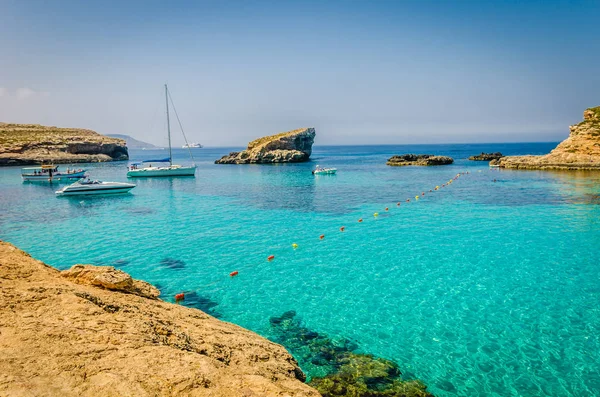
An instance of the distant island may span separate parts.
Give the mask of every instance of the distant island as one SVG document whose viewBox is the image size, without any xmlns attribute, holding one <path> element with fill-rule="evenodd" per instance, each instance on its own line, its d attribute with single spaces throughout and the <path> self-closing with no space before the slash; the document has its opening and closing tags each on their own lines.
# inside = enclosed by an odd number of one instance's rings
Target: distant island
<svg viewBox="0 0 600 397">
<path fill-rule="evenodd" d="M 64 128 L 53 126 L 44 126 L 37 124 L 26 124 L 0 123 L 0 166 L 23 165 L 39 164 L 44 162 L 53 163 L 74 163 L 128 160 L 128 150 L 125 140 L 108 137 L 91 130 L 75 128 Z"/>
<path fill-rule="evenodd" d="M 498 159 L 504 156 L 501 152 L 487 153 L 481 152 L 481 154 L 477 155 L 470 156 L 468 159 L 474 161 L 489 161 Z"/>
<path fill-rule="evenodd" d="M 150 143 L 138 140 L 128 135 L 120 134 L 107 134 L 106 136 L 119 139 L 126 141 L 126 144 L 129 149 L 162 149 Z"/>
<path fill-rule="evenodd" d="M 316 133 L 314 128 L 303 128 L 294 130 L 260 138 L 249 143 L 247 149 L 240 152 L 233 152 L 214 162 L 217 164 L 231 164 L 274 163 L 301 162 L 308 161 L 312 151 L 312 147 Z"/>
<path fill-rule="evenodd" d="M 491 161 L 489 165 L 496 165 L 502 168 L 527 169 L 553 169 L 576 170 L 600 170 L 600 106 L 592 108 L 585 109 L 583 116 L 584 120 L 578 124 L 570 126 L 570 134 L 568 138 L 563 141 L 553 150 L 549 154 L 541 156 L 510 156 Z"/>
</svg>

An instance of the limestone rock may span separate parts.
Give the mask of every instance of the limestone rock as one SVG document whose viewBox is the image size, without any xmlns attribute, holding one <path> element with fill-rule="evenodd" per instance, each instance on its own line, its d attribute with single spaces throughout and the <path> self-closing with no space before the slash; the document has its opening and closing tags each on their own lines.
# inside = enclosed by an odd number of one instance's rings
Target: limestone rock
<svg viewBox="0 0 600 397">
<path fill-rule="evenodd" d="M 499 152 L 490 153 L 486 153 L 482 152 L 482 153 L 478 155 L 474 155 L 469 157 L 469 160 L 478 161 L 489 161 L 498 159 L 504 156 Z"/>
<path fill-rule="evenodd" d="M 0 123 L 0 165 L 21 165 L 38 164 L 44 162 L 65 163 L 98 162 L 128 160 L 128 151 L 124 140 L 106 137 L 90 130 L 70 128 L 64 128 L 45 126 L 34 124 L 16 124 Z"/>
<path fill-rule="evenodd" d="M 240 152 L 233 152 L 214 162 L 217 164 L 239 164 L 262 163 L 272 163 L 303 162 L 308 160 L 312 152 L 312 147 L 316 133 L 314 128 L 303 128 L 278 134 L 257 139 L 249 143 L 247 149 Z"/>
<path fill-rule="evenodd" d="M 392 157 L 388 160 L 386 164 L 392 166 L 402 166 L 411 165 L 424 166 L 441 165 L 452 164 L 454 160 L 450 157 L 444 156 L 440 156 L 425 154 L 418 155 L 414 154 L 407 154 L 403 155 L 396 155 Z"/>
<path fill-rule="evenodd" d="M 240 327 L 216 319 L 199 310 L 136 295 L 112 291 L 106 287 L 127 288 L 131 285 L 128 277 L 112 270 L 78 265 L 62 273 L 38 261 L 11 245 L 0 241 L 0 396 L 209 396 L 220 397 L 265 396 L 318 397 L 320 393 L 304 383 L 304 376 L 293 357 L 281 346 Z"/>
<path fill-rule="evenodd" d="M 61 276 L 79 284 L 97 286 L 110 290 L 123 292 L 133 294 L 152 299 L 157 299 L 161 292 L 156 288 L 148 283 L 138 280 L 134 280 L 129 274 L 110 266 L 101 266 L 83 265 L 79 264 L 73 266 L 71 269 L 61 272 Z"/>
<path fill-rule="evenodd" d="M 489 163 L 505 168 L 526 169 L 554 169 L 577 170 L 600 170 L 600 107 L 586 109 L 584 112 L 584 121 L 578 124 L 570 126 L 570 134 L 568 138 L 563 141 L 553 150 L 549 154 L 541 156 L 507 156 Z"/>
</svg>

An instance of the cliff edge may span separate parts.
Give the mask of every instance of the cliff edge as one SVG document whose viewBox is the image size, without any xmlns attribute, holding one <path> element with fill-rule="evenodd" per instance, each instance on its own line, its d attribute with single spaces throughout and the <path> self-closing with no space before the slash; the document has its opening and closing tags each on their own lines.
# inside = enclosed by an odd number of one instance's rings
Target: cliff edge
<svg viewBox="0 0 600 397">
<path fill-rule="evenodd" d="M 282 347 L 238 326 L 220 321 L 198 310 L 164 302 L 158 299 L 158 290 L 145 282 L 134 280 L 127 274 L 111 267 L 76 265 L 69 270 L 61 272 L 31 257 L 10 244 L 0 241 L 0 358 L 0 395 L 89 396 L 133 395 L 138 396 L 319 396 L 318 392 L 304 383 L 304 376 L 293 357 Z"/>
<path fill-rule="evenodd" d="M 504 168 L 527 169 L 552 169 L 581 170 L 600 170 L 600 107 L 585 109 L 583 116 L 584 120 L 578 124 L 570 126 L 570 135 L 548 154 L 541 156 L 513 156 L 503 157 L 489 163 L 492 165 L 496 164 Z"/>
<path fill-rule="evenodd" d="M 214 162 L 217 164 L 235 164 L 268 163 L 303 162 L 308 160 L 312 152 L 312 147 L 316 133 L 314 128 L 303 128 L 257 139 L 249 143 L 247 149 L 240 152 L 233 152 Z"/>
<path fill-rule="evenodd" d="M 43 162 L 60 163 L 71 163 L 94 162 L 128 160 L 128 152 L 125 140 L 106 137 L 91 130 L 71 128 L 63 128 L 33 124 L 18 124 L 0 123 L 0 166 L 38 164 Z"/>
</svg>

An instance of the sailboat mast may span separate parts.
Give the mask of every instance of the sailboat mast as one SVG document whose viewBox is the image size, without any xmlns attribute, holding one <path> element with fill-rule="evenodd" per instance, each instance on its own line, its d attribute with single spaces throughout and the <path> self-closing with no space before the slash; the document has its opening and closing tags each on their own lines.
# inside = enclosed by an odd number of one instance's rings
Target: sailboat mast
<svg viewBox="0 0 600 397">
<path fill-rule="evenodd" d="M 165 93 L 166 107 L 167 125 L 168 133 L 169 153 L 169 161 L 171 167 L 172 165 L 172 158 L 171 137 L 170 126 L 169 113 L 168 92 L 167 84 L 165 84 Z"/>
</svg>

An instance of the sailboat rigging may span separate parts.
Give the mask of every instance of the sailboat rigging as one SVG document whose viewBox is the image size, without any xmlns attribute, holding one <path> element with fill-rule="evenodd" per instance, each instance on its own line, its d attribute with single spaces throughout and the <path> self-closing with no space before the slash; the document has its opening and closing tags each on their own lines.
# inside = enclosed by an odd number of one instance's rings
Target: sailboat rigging
<svg viewBox="0 0 600 397">
<path fill-rule="evenodd" d="M 196 167 L 195 163 L 191 166 L 183 166 L 173 164 L 170 123 L 169 104 L 169 100 L 170 100 L 178 122 L 185 140 L 187 141 L 179 118 L 166 83 L 165 85 L 165 96 L 166 110 L 167 128 L 169 148 L 169 157 L 164 159 L 145 160 L 142 162 L 133 163 L 129 165 L 127 176 L 130 177 L 151 177 L 174 176 L 195 176 Z M 169 166 L 163 166 L 153 167 L 151 163 L 161 163 L 164 162 L 169 162 Z M 190 157 L 193 162 L 193 157 L 190 151 Z M 144 165 L 148 163 L 148 167 Z"/>
</svg>

